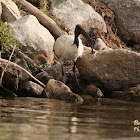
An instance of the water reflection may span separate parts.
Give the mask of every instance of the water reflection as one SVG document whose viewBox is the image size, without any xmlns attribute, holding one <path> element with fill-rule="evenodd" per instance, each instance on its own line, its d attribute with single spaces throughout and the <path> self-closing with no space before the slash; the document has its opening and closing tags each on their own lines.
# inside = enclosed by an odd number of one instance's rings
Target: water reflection
<svg viewBox="0 0 140 140">
<path fill-rule="evenodd" d="M 140 120 L 140 104 L 136 103 L 123 102 L 106 99 L 100 99 L 102 100 L 95 99 L 92 103 L 80 105 L 57 100 L 42 99 L 34 98 L 17 98 L 15 99 L 0 99 L 0 140 L 29 140 L 27 139 L 34 140 L 39 140 L 37 139 L 44 140 L 77 140 L 94 139 L 98 140 L 107 139 L 105 140 L 114 139 L 119 139 L 124 140 L 129 138 L 134 139 L 139 139 L 140 133 L 140 129 L 138 132 L 138 129 L 134 131 L 134 127 L 133 120 Z"/>
</svg>

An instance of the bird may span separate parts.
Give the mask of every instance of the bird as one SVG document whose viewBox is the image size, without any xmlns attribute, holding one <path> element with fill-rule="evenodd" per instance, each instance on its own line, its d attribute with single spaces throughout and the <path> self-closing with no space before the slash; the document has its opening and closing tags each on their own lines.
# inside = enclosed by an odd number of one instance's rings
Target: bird
<svg viewBox="0 0 140 140">
<path fill-rule="evenodd" d="M 76 66 L 76 62 L 78 57 L 82 56 L 82 55 L 84 51 L 84 47 L 82 43 L 82 41 L 79 36 L 81 34 L 87 39 L 91 48 L 91 52 L 93 55 L 93 44 L 89 36 L 86 32 L 82 27 L 80 24 L 77 24 L 75 28 L 74 35 L 62 35 L 56 39 L 54 46 L 54 52 L 57 57 L 58 57 L 58 61 L 60 62 L 62 69 L 62 75 L 64 78 L 64 62 L 67 60 L 72 60 L 74 61 L 73 72 L 76 79 L 77 83 L 80 89 L 80 86 L 75 72 Z"/>
</svg>

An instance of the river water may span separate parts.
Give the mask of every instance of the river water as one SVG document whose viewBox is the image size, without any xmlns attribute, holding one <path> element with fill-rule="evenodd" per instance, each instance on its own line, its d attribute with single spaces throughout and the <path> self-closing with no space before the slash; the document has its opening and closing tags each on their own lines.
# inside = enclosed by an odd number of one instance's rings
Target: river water
<svg viewBox="0 0 140 140">
<path fill-rule="evenodd" d="M 140 123 L 134 124 L 135 119 L 140 122 L 140 103 L 133 103 L 113 100 L 107 99 L 95 99 L 91 102 L 82 104 L 82 105 L 58 100 L 37 98 L 10 98 L 6 99 L 0 98 L 0 140 L 119 140 L 117 139 L 124 140 L 139 140 L 140 134 Z"/>
</svg>

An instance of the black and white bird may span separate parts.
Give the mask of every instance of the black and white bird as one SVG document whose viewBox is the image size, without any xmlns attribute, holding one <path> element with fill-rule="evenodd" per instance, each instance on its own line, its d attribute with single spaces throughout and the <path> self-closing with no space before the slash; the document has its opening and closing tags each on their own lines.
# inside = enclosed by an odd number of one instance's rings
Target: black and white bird
<svg viewBox="0 0 140 140">
<path fill-rule="evenodd" d="M 80 87 L 79 84 L 75 71 L 77 58 L 81 56 L 82 56 L 84 49 L 82 42 L 82 41 L 79 37 L 80 33 L 81 34 L 89 41 L 89 44 L 91 48 L 92 53 L 93 55 L 93 44 L 90 38 L 83 28 L 79 25 L 80 24 L 76 25 L 74 35 L 62 35 L 58 38 L 57 39 L 54 45 L 54 51 L 59 60 L 59 61 L 62 65 L 62 74 L 64 77 L 64 71 L 63 64 L 64 66 L 64 61 L 69 60 L 74 60 L 73 72 L 75 76 L 78 86 Z"/>
</svg>

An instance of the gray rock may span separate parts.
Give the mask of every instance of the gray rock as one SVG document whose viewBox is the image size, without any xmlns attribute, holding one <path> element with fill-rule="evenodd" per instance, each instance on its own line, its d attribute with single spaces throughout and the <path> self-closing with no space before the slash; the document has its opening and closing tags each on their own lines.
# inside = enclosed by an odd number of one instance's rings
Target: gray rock
<svg viewBox="0 0 140 140">
<path fill-rule="evenodd" d="M 140 41 L 140 12 L 139 8 L 140 10 L 140 1 L 138 0 L 116 0 L 116 2 L 114 6 L 115 16 L 116 25 L 118 30 L 118 34 L 121 36 L 124 41 L 130 43 L 128 42 L 133 43 L 138 43 L 139 45 Z"/>
<path fill-rule="evenodd" d="M 104 96 L 101 90 L 92 84 L 93 85 L 89 85 L 84 88 L 83 93 L 83 94 L 87 95 L 91 95 L 91 96 L 96 98 L 100 98 L 104 97 Z"/>
<path fill-rule="evenodd" d="M 15 22 L 13 21 L 17 20 L 21 18 L 20 13 L 16 4 L 11 0 L 3 0 L 1 1 L 2 9 L 2 13 L 1 17 L 3 21 L 5 21 L 9 23 L 10 22 Z"/>
<path fill-rule="evenodd" d="M 95 42 L 94 49 L 97 50 L 111 50 L 111 48 L 110 48 L 105 44 L 101 38 L 97 38 Z"/>
<path fill-rule="evenodd" d="M 38 73 L 35 77 L 46 85 L 49 80 L 52 79 L 53 79 L 64 82 L 65 84 L 67 81 L 67 77 L 65 71 L 64 74 L 64 78 L 62 75 L 62 69 L 61 64 L 57 64 L 55 65 L 54 65 L 50 67 L 44 69 L 45 71 Z"/>
<path fill-rule="evenodd" d="M 43 90 L 43 89 L 44 88 L 39 85 L 31 81 L 27 81 L 23 82 L 20 86 L 20 87 L 18 91 L 18 96 L 27 97 L 40 97 Z"/>
<path fill-rule="evenodd" d="M 128 89 L 130 92 L 140 96 L 140 84 L 135 87 L 132 87 Z"/>
<path fill-rule="evenodd" d="M 54 78 L 48 74 L 48 73 L 44 71 L 39 73 L 35 76 L 35 77 L 40 81 L 46 85 L 49 80 Z"/>
<path fill-rule="evenodd" d="M 9 24 L 8 23 L 8 27 L 12 28 L 11 31 L 13 31 L 14 35 L 14 37 L 18 40 L 25 46 L 27 50 L 31 50 L 33 52 L 45 51 L 49 61 L 52 61 L 48 63 L 50 63 L 54 60 L 51 59 L 53 59 L 52 54 L 53 56 L 53 51 L 54 39 L 53 37 L 47 29 L 40 24 L 35 16 L 31 15 L 28 15 L 16 21 Z"/>
<path fill-rule="evenodd" d="M 123 100 L 126 101 L 139 102 L 140 104 L 140 84 L 134 87 L 132 87 L 126 90 L 122 91 L 115 91 L 111 94 L 110 98 Z"/>
<path fill-rule="evenodd" d="M 104 90 L 114 91 L 119 90 L 124 90 L 137 85 L 140 83 L 140 54 L 135 52 L 134 52 L 127 50 L 117 49 L 115 50 L 97 51 L 96 50 L 94 54 L 90 54 L 92 53 L 88 51 L 84 53 L 82 57 L 77 60 L 77 67 L 79 71 L 80 75 L 83 79 L 87 81 L 87 84 L 93 84 L 99 88 L 103 91 Z"/>
<path fill-rule="evenodd" d="M 115 91 L 111 94 L 110 98 L 117 99 L 125 101 L 133 102 L 137 102 L 140 103 L 140 95 L 135 94 L 135 93 L 130 90 L 126 90 L 124 91 Z"/>
<path fill-rule="evenodd" d="M 39 65 L 42 64 L 46 64 L 48 66 L 52 66 L 54 63 L 54 52 L 52 51 L 51 53 L 50 51 L 48 52 L 42 50 L 37 52 L 33 55 L 35 55 L 34 60 L 35 63 Z"/>
<path fill-rule="evenodd" d="M 13 65 L 10 65 L 10 63 L 7 67 L 2 80 L 2 85 L 3 85 L 9 89 L 10 88 L 14 89 L 12 90 L 18 89 L 18 87 L 20 79 L 18 77 L 20 74 L 21 72 L 22 71 Z M 2 73 L 7 63 L 6 62 L 2 62 L 1 60 L 0 65 L 0 75 Z"/>
<path fill-rule="evenodd" d="M 51 79 L 50 79 L 46 86 L 44 91 L 43 91 L 46 97 L 52 99 L 58 99 L 68 101 L 72 101 L 77 103 L 81 103 L 81 104 L 83 103 L 83 99 L 78 95 L 72 92 L 70 88 L 63 83 L 57 80 Z"/>
<path fill-rule="evenodd" d="M 15 63 L 19 65 L 31 73 L 31 72 L 25 60 L 21 59 L 17 59 L 16 58 Z M 19 78 L 20 82 L 26 81 L 30 79 L 30 76 L 28 74 L 23 71 L 22 70 L 19 74 Z"/>
<path fill-rule="evenodd" d="M 62 76 L 62 68 L 61 64 L 58 64 L 54 65 L 45 69 L 45 70 L 48 74 L 49 76 L 53 77 L 53 79 L 61 81 L 65 83 L 67 82 L 67 77 L 65 72 L 64 72 L 64 76 Z M 65 67 L 64 70 L 65 71 Z"/>
<path fill-rule="evenodd" d="M 100 28 L 104 31 L 106 32 L 106 25 L 104 21 L 100 15 L 96 12 L 95 11 L 92 7 L 87 4 L 84 3 L 80 0 L 53 0 L 52 3 L 51 13 L 63 22 L 72 32 L 72 34 L 75 28 L 76 24 L 81 24 L 84 29 L 88 32 L 89 32 L 91 28 L 96 28 L 96 27 Z"/>
</svg>

